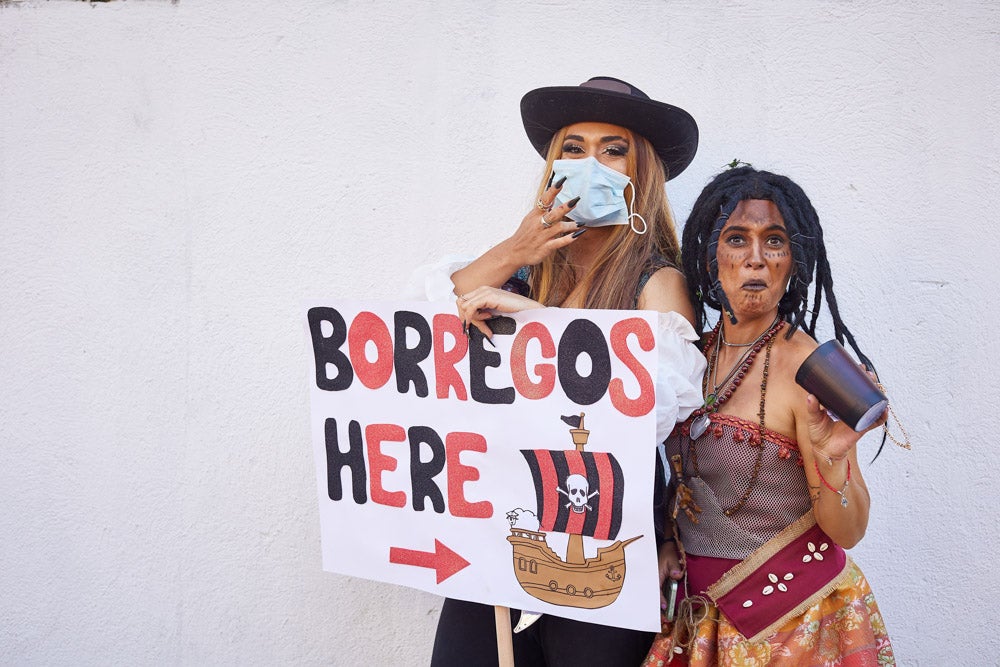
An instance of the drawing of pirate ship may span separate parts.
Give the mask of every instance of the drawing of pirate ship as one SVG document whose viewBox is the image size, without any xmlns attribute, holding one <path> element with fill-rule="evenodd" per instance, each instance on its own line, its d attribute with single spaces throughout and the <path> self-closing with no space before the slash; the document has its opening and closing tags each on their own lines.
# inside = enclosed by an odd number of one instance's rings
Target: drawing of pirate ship
<svg viewBox="0 0 1000 667">
<path fill-rule="evenodd" d="M 584 428 L 584 412 L 577 416 L 561 417 L 571 427 L 570 432 L 576 449 L 558 450 L 520 450 L 530 469 L 536 493 L 537 515 L 519 508 L 507 514 L 511 527 L 508 539 L 513 549 L 513 569 L 520 586 L 533 597 L 555 605 L 594 609 L 612 604 L 621 592 L 626 572 L 625 547 L 642 536 L 634 537 L 598 548 L 595 557 L 585 558 L 583 540 L 584 535 L 599 540 L 615 540 L 620 529 L 624 491 L 624 479 L 620 466 L 610 452 L 585 452 L 590 432 Z M 546 542 L 546 532 L 567 533 L 568 542 L 565 559 L 561 558 Z"/>
</svg>

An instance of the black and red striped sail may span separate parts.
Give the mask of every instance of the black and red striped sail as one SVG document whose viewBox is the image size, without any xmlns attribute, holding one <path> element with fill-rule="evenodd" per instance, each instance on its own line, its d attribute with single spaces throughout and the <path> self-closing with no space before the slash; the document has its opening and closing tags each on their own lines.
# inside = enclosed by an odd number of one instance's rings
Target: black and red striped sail
<svg viewBox="0 0 1000 667">
<path fill-rule="evenodd" d="M 610 453 L 569 450 L 521 450 L 530 468 L 536 491 L 537 513 L 542 531 L 586 535 L 597 539 L 614 540 L 620 529 L 624 488 L 624 479 L 620 465 Z M 573 473 L 587 478 L 590 493 L 600 491 L 587 500 L 588 509 L 581 513 L 574 512 L 566 496 L 560 490 L 567 491 L 566 479 Z"/>
</svg>

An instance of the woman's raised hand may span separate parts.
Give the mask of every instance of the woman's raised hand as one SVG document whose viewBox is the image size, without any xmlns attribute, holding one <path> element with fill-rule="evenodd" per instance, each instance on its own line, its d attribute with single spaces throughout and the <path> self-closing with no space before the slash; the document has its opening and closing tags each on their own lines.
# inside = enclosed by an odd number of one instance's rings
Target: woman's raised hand
<svg viewBox="0 0 1000 667">
<path fill-rule="evenodd" d="M 457 300 L 458 311 L 464 327 L 476 326 L 488 339 L 492 339 L 492 333 L 485 321 L 500 313 L 510 313 L 544 307 L 541 303 L 515 293 L 488 286 L 483 286 L 459 296 Z"/>
<path fill-rule="evenodd" d="M 868 432 L 882 426 L 886 421 L 888 414 L 887 409 L 877 421 L 864 431 L 857 432 L 845 423 L 832 419 L 814 395 L 810 394 L 806 397 L 809 435 L 813 450 L 817 457 L 830 461 L 838 461 L 847 457 L 856 446 L 861 437 Z"/>
<path fill-rule="evenodd" d="M 550 185 L 536 201 L 536 206 L 526 214 L 521 223 L 510 239 L 512 253 L 519 258 L 521 265 L 533 265 L 539 263 L 558 249 L 567 245 L 585 231 L 584 225 L 569 220 L 565 217 L 579 201 L 577 197 L 561 205 L 553 207 L 556 197 L 565 181 L 565 177 L 559 181 Z"/>
<path fill-rule="evenodd" d="M 559 249 L 570 244 L 585 231 L 586 227 L 565 219 L 566 214 L 577 204 L 578 198 L 553 208 L 553 203 L 562 186 L 562 182 L 549 185 L 537 200 L 535 206 L 527 213 L 514 233 L 487 251 L 467 266 L 454 272 L 451 276 L 455 295 L 463 295 L 482 285 L 501 286 L 515 272 L 522 267 L 539 264 Z"/>
</svg>

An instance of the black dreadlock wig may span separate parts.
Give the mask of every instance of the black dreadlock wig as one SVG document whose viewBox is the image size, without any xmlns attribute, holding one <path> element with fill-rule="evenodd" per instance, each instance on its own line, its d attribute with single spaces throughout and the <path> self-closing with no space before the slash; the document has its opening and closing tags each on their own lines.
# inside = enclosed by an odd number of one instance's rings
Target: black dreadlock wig
<svg viewBox="0 0 1000 667">
<path fill-rule="evenodd" d="M 747 166 L 742 166 L 721 172 L 704 188 L 694 205 L 683 231 L 682 262 L 692 301 L 695 305 L 697 330 L 704 331 L 706 323 L 706 305 L 727 315 L 736 323 L 729 301 L 718 280 L 717 247 L 722 228 L 740 201 L 752 199 L 773 201 L 781 214 L 792 246 L 793 271 L 787 291 L 779 303 L 779 315 L 790 323 L 785 338 L 790 338 L 799 326 L 815 339 L 815 328 L 824 296 L 833 322 L 835 338 L 843 345 L 846 340 L 867 368 L 874 370 L 872 363 L 860 350 L 853 336 L 841 319 L 833 289 L 833 282 L 818 215 L 802 188 L 787 177 Z M 811 309 L 808 290 L 815 276 L 816 285 Z"/>
</svg>

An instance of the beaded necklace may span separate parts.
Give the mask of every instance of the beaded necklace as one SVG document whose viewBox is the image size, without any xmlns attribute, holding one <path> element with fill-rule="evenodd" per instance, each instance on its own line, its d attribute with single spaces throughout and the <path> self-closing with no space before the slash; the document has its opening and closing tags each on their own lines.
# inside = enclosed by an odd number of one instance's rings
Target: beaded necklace
<svg viewBox="0 0 1000 667">
<path fill-rule="evenodd" d="M 691 425 L 688 438 L 688 451 L 694 475 L 700 477 L 698 466 L 696 441 L 707 428 L 711 413 L 716 412 L 732 395 L 748 371 L 761 347 L 765 347 L 765 356 L 760 388 L 759 421 L 759 438 L 763 438 L 765 419 L 765 398 L 772 347 L 777 334 L 784 325 L 784 321 L 777 317 L 775 323 L 754 342 L 750 354 L 745 354 L 743 359 L 733 368 L 739 368 L 738 372 L 728 374 L 732 381 L 726 391 L 710 404 L 708 400 L 699 410 L 703 411 Z M 726 516 L 731 516 L 744 507 L 757 481 L 762 463 L 764 447 L 762 442 L 757 442 L 757 455 L 751 477 L 744 492 L 735 505 L 723 511 Z M 696 515 L 701 509 L 693 501 L 690 490 L 682 480 L 678 486 L 678 497 L 680 506 L 694 522 L 698 523 Z M 709 360 L 710 365 L 715 366 L 718 360 L 718 343 L 722 319 L 705 346 L 706 354 L 715 343 L 715 349 Z M 693 432 L 695 424 L 702 418 L 705 424 L 697 435 Z M 683 478 L 683 462 L 677 459 L 674 466 Z M 703 385 L 707 389 L 708 370 Z M 729 380 L 723 380 L 723 386 Z"/>
<path fill-rule="evenodd" d="M 710 422 L 710 415 L 718 410 L 732 395 L 750 369 L 757 354 L 763 346 L 767 346 L 784 324 L 780 316 L 776 316 L 770 327 L 752 342 L 747 345 L 747 349 L 726 375 L 721 383 L 715 383 L 720 346 L 723 336 L 721 318 L 709 337 L 703 351 L 709 362 L 709 367 L 703 378 L 703 394 L 705 398 L 702 406 L 694 411 L 690 431 L 690 439 L 696 440 L 703 435 Z M 713 378 L 713 387 L 711 392 L 708 391 L 709 377 Z"/>
</svg>

